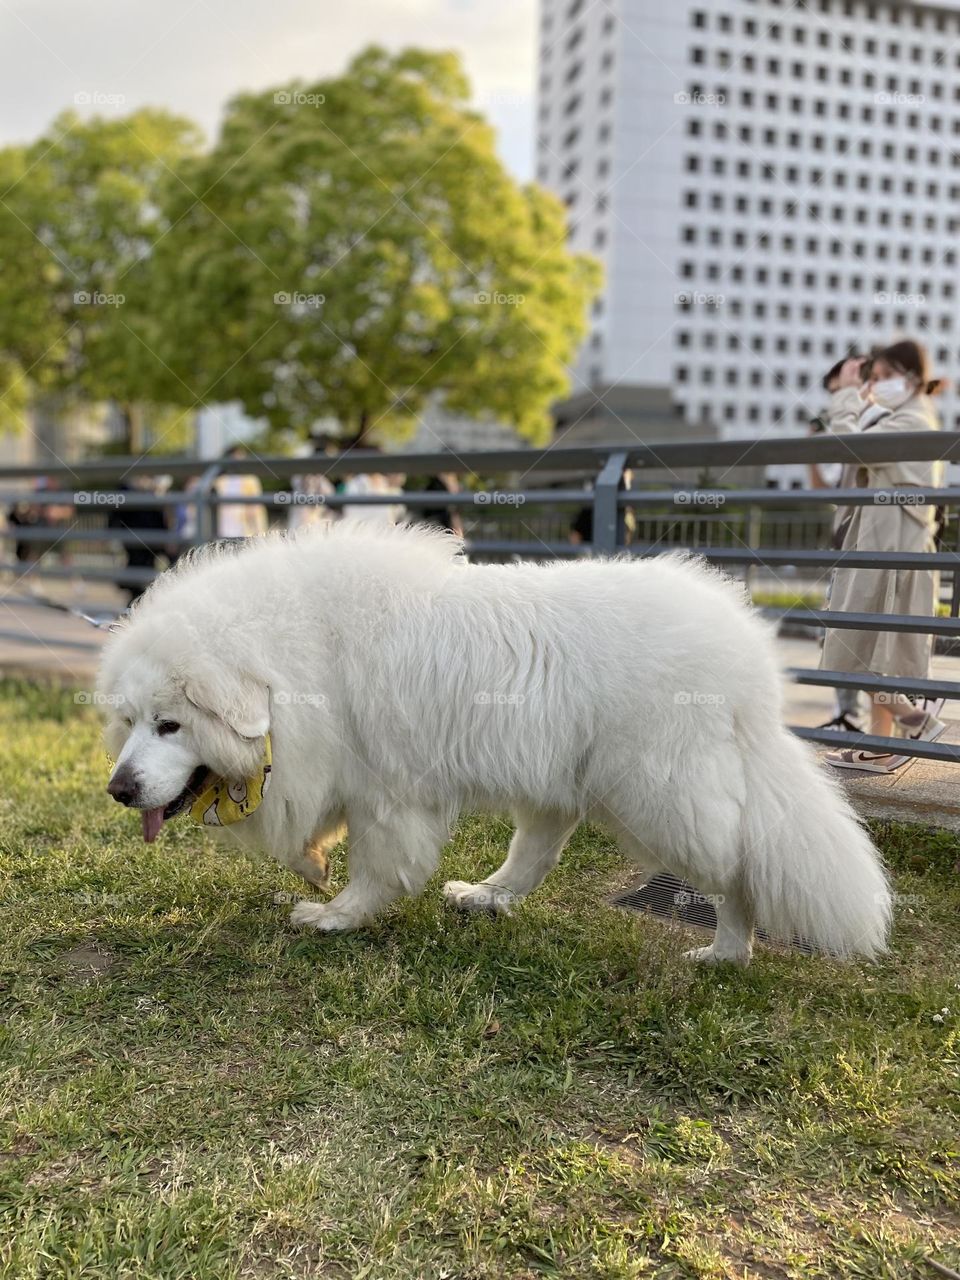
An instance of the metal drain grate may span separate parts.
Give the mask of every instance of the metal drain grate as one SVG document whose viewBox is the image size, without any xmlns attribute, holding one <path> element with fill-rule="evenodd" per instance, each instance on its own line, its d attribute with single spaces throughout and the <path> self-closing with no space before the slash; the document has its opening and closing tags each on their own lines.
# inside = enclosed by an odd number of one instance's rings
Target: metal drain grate
<svg viewBox="0 0 960 1280">
<path fill-rule="evenodd" d="M 714 932 L 717 920 L 715 908 L 710 898 L 685 881 L 668 873 L 660 873 L 640 887 L 615 896 L 610 900 L 612 905 L 667 921 Z M 814 954 L 814 948 L 804 939 L 795 936 L 789 947 L 804 954 Z M 755 935 L 757 940 L 772 946 L 782 946 L 781 942 L 772 940 L 762 928 L 756 928 Z"/>
</svg>

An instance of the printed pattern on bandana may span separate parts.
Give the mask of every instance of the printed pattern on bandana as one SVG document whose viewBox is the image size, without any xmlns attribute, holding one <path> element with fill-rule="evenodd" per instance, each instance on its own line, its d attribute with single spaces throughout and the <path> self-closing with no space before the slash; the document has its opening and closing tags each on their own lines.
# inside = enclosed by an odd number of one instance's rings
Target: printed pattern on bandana
<svg viewBox="0 0 960 1280">
<path fill-rule="evenodd" d="M 264 741 L 264 753 L 259 772 L 252 777 L 234 783 L 221 777 L 214 779 L 194 802 L 190 809 L 190 815 L 196 822 L 209 826 L 225 826 L 234 824 L 247 818 L 260 806 L 269 786 L 272 769 L 272 757 L 271 740 L 268 732 Z"/>
</svg>

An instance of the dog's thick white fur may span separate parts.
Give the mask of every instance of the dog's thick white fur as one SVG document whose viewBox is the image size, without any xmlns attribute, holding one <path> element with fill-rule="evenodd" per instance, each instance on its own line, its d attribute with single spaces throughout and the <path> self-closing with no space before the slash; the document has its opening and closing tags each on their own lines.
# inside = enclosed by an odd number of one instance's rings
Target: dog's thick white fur
<svg viewBox="0 0 960 1280">
<path fill-rule="evenodd" d="M 717 899 L 718 927 L 713 944 L 693 954 L 704 961 L 749 961 L 755 922 L 782 939 L 798 935 L 833 953 L 875 955 L 886 946 L 891 894 L 874 849 L 839 788 L 822 773 L 808 749 L 782 726 L 780 681 L 768 627 L 746 607 L 739 587 L 701 564 L 680 558 L 489 566 L 466 565 L 453 538 L 427 531 L 339 525 L 289 538 L 266 538 L 237 549 L 210 549 L 159 578 L 107 646 L 101 669 L 100 698 L 110 709 L 108 738 L 129 805 L 177 809 L 198 765 L 233 779 L 256 773 L 266 731 L 272 733 L 273 782 L 259 811 L 226 831 L 244 846 L 261 848 L 310 879 L 316 870 L 306 855 L 314 841 L 349 826 L 349 883 L 330 903 L 300 902 L 292 920 L 322 930 L 354 930 L 400 895 L 420 893 L 461 810 L 509 811 L 517 828 L 505 863 L 481 884 L 449 883 L 444 896 L 458 908 L 502 912 L 538 887 L 581 820 L 600 822 L 646 873 L 670 870 Z"/>
</svg>

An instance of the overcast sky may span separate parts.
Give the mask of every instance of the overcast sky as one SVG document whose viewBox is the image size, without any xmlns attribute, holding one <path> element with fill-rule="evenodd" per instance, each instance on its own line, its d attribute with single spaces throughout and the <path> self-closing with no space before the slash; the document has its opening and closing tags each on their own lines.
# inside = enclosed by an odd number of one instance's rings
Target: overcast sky
<svg viewBox="0 0 960 1280">
<path fill-rule="evenodd" d="M 373 40 L 394 47 L 408 44 L 457 50 L 465 60 L 477 103 L 498 128 L 502 158 L 519 177 L 528 178 L 532 170 L 532 130 L 536 0 L 0 0 L 1 143 L 31 140 L 79 94 L 122 96 L 122 105 L 98 109 L 127 111 L 146 103 L 167 107 L 192 117 L 212 136 L 224 101 L 238 90 L 262 88 L 295 77 L 310 79 L 340 70 L 351 54 Z"/>
</svg>

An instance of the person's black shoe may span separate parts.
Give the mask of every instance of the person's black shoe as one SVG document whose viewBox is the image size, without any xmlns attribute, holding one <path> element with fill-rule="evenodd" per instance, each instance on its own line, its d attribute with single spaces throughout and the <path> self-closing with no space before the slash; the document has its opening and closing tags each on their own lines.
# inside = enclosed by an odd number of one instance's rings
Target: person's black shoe
<svg viewBox="0 0 960 1280">
<path fill-rule="evenodd" d="M 818 730 L 855 733 L 861 734 L 865 732 L 864 728 L 849 718 L 845 713 L 841 713 L 829 721 L 819 726 Z"/>
</svg>

